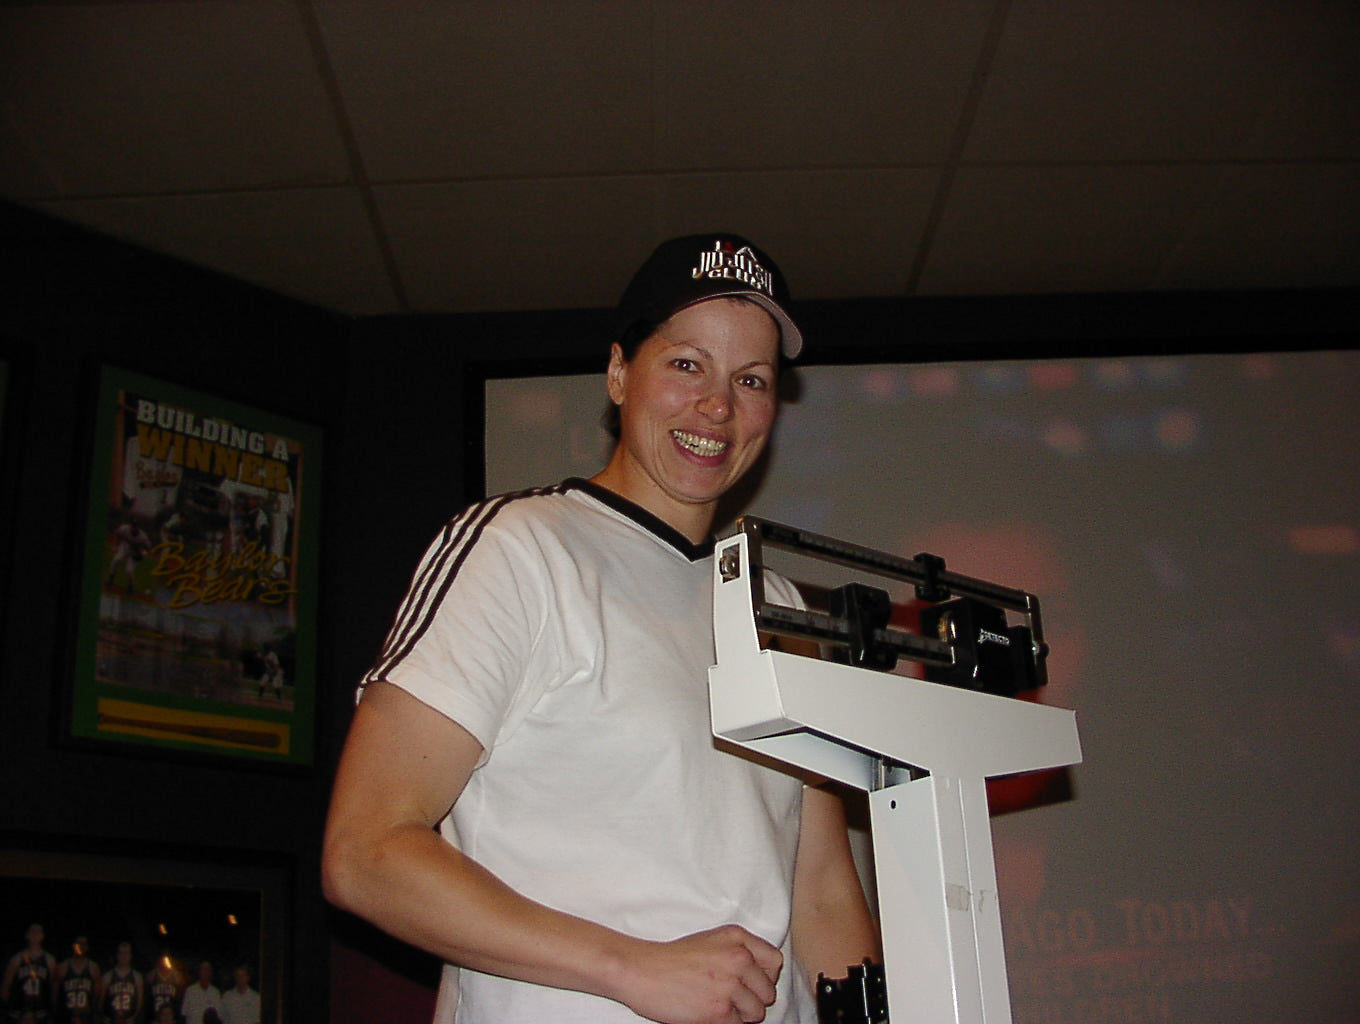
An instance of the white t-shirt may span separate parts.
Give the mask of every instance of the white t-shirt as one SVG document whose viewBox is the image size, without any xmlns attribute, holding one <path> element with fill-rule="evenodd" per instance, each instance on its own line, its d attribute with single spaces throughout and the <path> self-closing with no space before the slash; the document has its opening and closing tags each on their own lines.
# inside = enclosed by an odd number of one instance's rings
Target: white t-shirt
<svg viewBox="0 0 1360 1024">
<path fill-rule="evenodd" d="M 816 1021 L 814 998 L 788 953 L 790 900 L 803 786 L 793 777 L 716 748 L 710 729 L 706 670 L 713 664 L 711 545 L 699 548 L 649 513 L 592 484 L 574 479 L 558 487 L 487 500 L 452 521 L 426 553 L 379 662 L 365 680 L 387 679 L 462 725 L 483 744 L 484 757 L 441 830 L 446 838 L 529 899 L 642 938 L 664 941 L 735 922 L 785 951 L 779 999 L 766 1018 L 773 1024 Z M 457 1020 L 460 1024 L 629 1023 L 640 1019 L 619 1003 L 463 970 Z"/>
<path fill-rule="evenodd" d="M 204 986 L 196 982 L 186 989 L 182 1002 L 181 1012 L 187 1024 L 201 1024 L 205 1011 L 211 1007 L 220 1014 L 222 1006 L 220 990 L 215 985 Z"/>
<path fill-rule="evenodd" d="M 233 986 L 222 993 L 221 1019 L 223 1024 L 261 1024 L 261 1000 L 260 993 L 252 988 L 247 988 L 243 993 Z"/>
</svg>

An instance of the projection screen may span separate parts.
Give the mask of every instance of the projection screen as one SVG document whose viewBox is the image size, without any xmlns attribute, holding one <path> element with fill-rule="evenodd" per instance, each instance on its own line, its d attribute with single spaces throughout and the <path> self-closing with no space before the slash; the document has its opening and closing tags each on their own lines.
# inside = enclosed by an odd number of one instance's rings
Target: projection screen
<svg viewBox="0 0 1360 1024">
<path fill-rule="evenodd" d="M 1020 778 L 992 789 L 994 834 L 1015 1021 L 1049 1024 L 1167 1021 L 1179 1024 L 1311 1024 L 1360 1021 L 1360 790 L 1354 767 L 1360 727 L 1360 352 L 1317 352 L 811 367 L 801 369 L 746 510 L 768 518 L 903 555 L 934 553 L 956 570 L 1038 594 L 1052 651 L 1044 702 L 1076 708 L 1086 760 L 1063 777 Z M 601 376 L 494 379 L 486 382 L 486 491 L 497 493 L 596 472 L 610 449 L 598 420 L 605 400 Z"/>
</svg>

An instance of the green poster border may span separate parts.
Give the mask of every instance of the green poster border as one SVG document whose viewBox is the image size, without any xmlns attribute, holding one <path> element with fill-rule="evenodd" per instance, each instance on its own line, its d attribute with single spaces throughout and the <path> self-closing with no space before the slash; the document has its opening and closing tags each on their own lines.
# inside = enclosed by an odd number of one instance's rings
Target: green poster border
<svg viewBox="0 0 1360 1024">
<path fill-rule="evenodd" d="M 130 371 L 103 365 L 99 370 L 82 547 L 80 579 L 75 614 L 75 640 L 68 706 L 68 738 L 76 741 L 243 760 L 256 763 L 311 766 L 315 754 L 318 669 L 318 628 L 322 430 L 315 425 Z M 189 410 L 201 419 L 213 417 L 299 442 L 302 448 L 302 464 L 295 496 L 296 576 L 294 692 L 292 709 L 254 707 L 189 695 L 100 682 L 95 678 L 100 607 L 111 516 L 108 499 L 114 465 L 119 396 L 124 390 Z M 100 728 L 99 702 L 113 700 L 145 705 L 175 723 L 178 735 Z M 287 752 L 274 751 L 257 743 L 222 740 L 224 728 L 242 734 L 287 729 Z"/>
</svg>

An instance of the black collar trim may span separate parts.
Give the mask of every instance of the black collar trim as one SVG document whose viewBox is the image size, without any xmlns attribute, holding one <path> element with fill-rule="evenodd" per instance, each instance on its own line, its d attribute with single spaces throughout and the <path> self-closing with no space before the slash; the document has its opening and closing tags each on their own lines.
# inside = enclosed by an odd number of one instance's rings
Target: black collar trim
<svg viewBox="0 0 1360 1024">
<path fill-rule="evenodd" d="M 613 510 L 625 516 L 675 549 L 692 563 L 711 556 L 716 542 L 711 538 L 700 544 L 695 544 L 679 531 L 652 513 L 618 494 L 585 478 L 569 478 L 562 483 L 563 490 L 577 489 L 586 493 Z"/>
</svg>

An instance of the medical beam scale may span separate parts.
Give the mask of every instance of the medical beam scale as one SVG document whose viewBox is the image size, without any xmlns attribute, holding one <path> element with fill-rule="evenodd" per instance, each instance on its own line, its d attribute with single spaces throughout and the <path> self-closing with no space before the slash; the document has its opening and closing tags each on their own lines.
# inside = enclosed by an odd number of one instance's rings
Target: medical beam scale
<svg viewBox="0 0 1360 1024">
<path fill-rule="evenodd" d="M 1046 649 L 1035 596 L 949 571 L 930 554 L 907 559 L 753 517 L 744 517 L 734 535 L 717 543 L 714 562 L 715 664 L 708 673 L 713 733 L 723 741 L 868 793 L 889 1014 L 892 1024 L 1010 1024 L 1011 1018 L 985 779 L 1079 763 L 1081 754 L 1074 712 L 1015 698 L 1014 694 L 1043 684 Z M 764 584 L 766 548 L 782 549 L 864 575 L 912 583 L 925 608 L 920 635 L 893 627 L 887 593 L 856 580 L 828 592 L 825 610 L 769 602 Z M 834 660 L 761 647 L 760 633 L 816 641 Z M 924 665 L 925 680 L 891 673 L 900 657 Z M 1009 625 L 1007 611 L 1019 615 L 1024 624 Z"/>
</svg>

